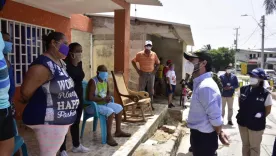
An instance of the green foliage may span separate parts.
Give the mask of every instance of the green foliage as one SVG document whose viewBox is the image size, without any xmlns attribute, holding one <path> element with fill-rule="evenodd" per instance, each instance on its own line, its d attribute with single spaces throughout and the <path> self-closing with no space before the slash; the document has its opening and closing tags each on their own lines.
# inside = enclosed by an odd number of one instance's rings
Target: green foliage
<svg viewBox="0 0 276 156">
<path fill-rule="evenodd" d="M 214 67 L 216 71 L 223 70 L 224 70 L 225 67 L 231 63 L 234 64 L 235 58 L 235 51 L 236 50 L 223 47 L 219 47 L 221 48 L 215 49 L 210 50 L 210 52 L 212 59 L 212 63 L 213 69 Z"/>
</svg>

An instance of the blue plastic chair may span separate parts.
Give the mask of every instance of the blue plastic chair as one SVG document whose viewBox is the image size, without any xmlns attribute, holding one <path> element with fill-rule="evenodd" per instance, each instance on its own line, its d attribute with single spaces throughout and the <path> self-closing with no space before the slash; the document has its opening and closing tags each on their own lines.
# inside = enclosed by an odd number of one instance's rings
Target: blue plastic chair
<svg viewBox="0 0 276 156">
<path fill-rule="evenodd" d="M 15 145 L 13 153 L 13 155 L 21 148 L 23 156 L 28 156 L 27 148 L 25 143 L 22 137 L 18 135 L 18 131 L 16 121 L 17 120 L 13 119 L 14 126 L 14 130 L 15 138 L 14 136 L 15 140 Z"/>
<path fill-rule="evenodd" d="M 93 132 L 95 132 L 97 128 L 98 119 L 100 119 L 101 134 L 102 140 L 102 144 L 106 144 L 107 139 L 107 135 L 106 116 L 102 115 L 98 112 L 98 107 L 96 103 L 95 102 L 86 100 L 86 90 L 88 83 L 87 81 L 83 81 L 82 83 L 83 89 L 83 104 L 86 105 L 92 106 L 94 111 L 93 113 L 89 113 L 88 115 L 84 108 L 83 115 L 83 120 L 81 134 L 81 138 L 83 138 L 84 128 L 85 130 L 86 121 L 90 118 L 94 117 L 93 124 Z M 113 96 L 112 98 L 112 102 L 114 102 Z"/>
</svg>

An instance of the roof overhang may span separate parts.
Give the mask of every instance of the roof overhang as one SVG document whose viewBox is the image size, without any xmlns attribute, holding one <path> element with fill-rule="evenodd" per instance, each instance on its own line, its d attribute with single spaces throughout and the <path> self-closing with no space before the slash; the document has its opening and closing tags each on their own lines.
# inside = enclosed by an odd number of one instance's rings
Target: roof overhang
<svg viewBox="0 0 276 156">
<path fill-rule="evenodd" d="M 61 15 L 66 17 L 70 17 L 72 13 L 73 14 L 78 14 L 93 13 L 112 12 L 115 10 L 119 9 L 123 9 L 123 7 L 117 4 L 111 0 L 13 0 L 13 1 L 27 5 L 44 10 L 50 12 Z"/>
<path fill-rule="evenodd" d="M 135 4 L 146 5 L 161 6 L 162 6 L 162 2 L 161 4 L 160 0 L 127 0 L 125 1 L 131 4 Z"/>
</svg>

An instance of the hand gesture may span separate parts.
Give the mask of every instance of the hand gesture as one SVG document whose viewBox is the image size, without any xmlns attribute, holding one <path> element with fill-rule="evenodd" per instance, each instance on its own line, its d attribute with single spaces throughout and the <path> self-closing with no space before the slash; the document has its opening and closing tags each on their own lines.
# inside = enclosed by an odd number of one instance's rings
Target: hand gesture
<svg viewBox="0 0 276 156">
<path fill-rule="evenodd" d="M 219 135 L 219 139 L 223 145 L 230 145 L 228 136 L 222 131 L 221 132 Z"/>
<path fill-rule="evenodd" d="M 109 103 L 111 101 L 111 97 L 109 95 L 105 97 L 105 102 Z"/>
</svg>

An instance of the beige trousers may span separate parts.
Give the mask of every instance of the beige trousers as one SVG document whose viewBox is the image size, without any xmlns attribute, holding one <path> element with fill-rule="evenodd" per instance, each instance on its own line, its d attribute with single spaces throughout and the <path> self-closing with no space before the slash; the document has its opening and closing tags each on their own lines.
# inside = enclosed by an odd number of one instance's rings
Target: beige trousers
<svg viewBox="0 0 276 156">
<path fill-rule="evenodd" d="M 260 131 L 253 131 L 249 129 L 246 127 L 239 126 L 239 129 L 242 142 L 243 146 L 242 147 L 242 155 L 245 156 L 260 156 L 260 147 L 262 140 L 262 136 L 264 132 L 264 130 Z"/>
<path fill-rule="evenodd" d="M 224 119 L 225 109 L 226 104 L 227 102 L 228 110 L 228 121 L 232 121 L 233 111 L 233 107 L 234 97 L 222 97 L 222 116 Z"/>
</svg>

